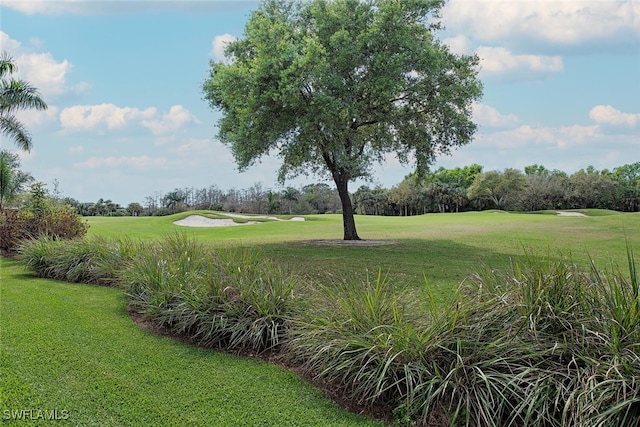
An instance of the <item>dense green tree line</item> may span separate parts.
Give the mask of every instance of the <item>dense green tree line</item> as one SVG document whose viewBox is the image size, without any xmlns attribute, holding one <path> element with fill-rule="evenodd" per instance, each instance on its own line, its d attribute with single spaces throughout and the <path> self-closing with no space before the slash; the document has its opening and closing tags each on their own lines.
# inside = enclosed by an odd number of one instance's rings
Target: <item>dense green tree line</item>
<svg viewBox="0 0 640 427">
<path fill-rule="evenodd" d="M 640 210 L 640 162 L 619 166 L 611 171 L 606 169 L 599 171 L 591 166 L 569 175 L 559 170 L 551 170 L 536 164 L 525 167 L 524 171 L 508 168 L 502 171 L 483 171 L 483 167 L 476 164 L 462 168 L 447 169 L 441 168 L 421 178 L 413 174 L 408 176 L 398 185 L 390 189 L 361 186 L 353 196 L 358 213 L 378 215 L 412 215 L 430 212 L 455 212 L 473 210 L 496 209 L 524 211 L 595 208 L 634 212 Z"/>
<path fill-rule="evenodd" d="M 175 213 L 181 211 L 196 209 L 208 209 L 221 211 L 263 214 L 296 214 L 335 213 L 340 211 L 341 205 L 337 190 L 324 183 L 311 184 L 296 188 L 290 186 L 280 190 L 275 190 L 263 187 L 259 182 L 247 189 L 232 189 L 224 191 L 214 185 L 208 187 L 175 189 L 164 195 L 156 194 L 146 197 L 142 213 L 150 215 L 158 215 Z"/>
<path fill-rule="evenodd" d="M 525 167 L 523 171 L 511 168 L 500 171 L 484 171 L 482 166 L 477 164 L 449 169 L 443 167 L 421 176 L 412 173 L 392 188 L 361 186 L 350 196 L 357 214 L 368 215 L 408 216 L 436 212 L 458 212 L 475 210 L 498 209 L 516 211 L 528 211 L 597 208 L 628 212 L 640 211 L 640 161 L 608 170 L 596 170 L 592 165 L 570 175 L 558 170 L 551 170 L 536 164 Z M 55 194 L 49 196 L 55 204 L 73 206 L 82 216 L 164 215 L 191 210 L 212 210 L 261 214 L 307 214 L 340 213 L 342 204 L 336 188 L 325 183 L 314 183 L 297 188 L 291 187 L 273 189 L 256 182 L 251 188 L 223 190 L 214 185 L 200 188 L 177 188 L 164 194 L 158 192 L 146 197 L 143 203 L 133 202 L 124 207 L 104 197 L 94 202 L 82 202 Z M 8 152 L 0 156 L 2 173 L 1 185 L 2 205 L 6 207 L 19 207 L 29 203 L 29 193 L 25 191 L 27 180 L 19 186 L 13 185 L 24 177 L 33 180 L 30 175 L 18 170 L 19 161 Z"/>
</svg>

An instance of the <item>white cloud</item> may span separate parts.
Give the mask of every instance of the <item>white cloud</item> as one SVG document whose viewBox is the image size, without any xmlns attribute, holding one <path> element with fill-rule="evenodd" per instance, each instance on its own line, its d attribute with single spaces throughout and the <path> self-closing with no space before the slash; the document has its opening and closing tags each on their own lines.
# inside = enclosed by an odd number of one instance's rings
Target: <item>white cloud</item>
<svg viewBox="0 0 640 427">
<path fill-rule="evenodd" d="M 22 163 L 27 162 L 33 159 L 37 156 L 37 152 L 35 149 L 29 150 L 31 151 L 18 150 L 12 153 L 19 155 L 18 156 L 19 158 Z"/>
<path fill-rule="evenodd" d="M 196 13 L 201 12 L 208 12 L 227 11 L 232 8 L 243 7 L 242 1 L 172 1 L 140 0 L 136 1 L 124 0 L 100 1 L 58 0 L 2 0 L 2 5 L 29 15 L 39 14 L 48 15 L 75 14 L 80 15 L 93 15 L 123 13 L 134 13 L 144 11 L 172 10 L 187 11 Z"/>
<path fill-rule="evenodd" d="M 212 40 L 212 45 L 211 56 L 215 59 L 219 61 L 225 61 L 226 59 L 224 54 L 224 50 L 228 44 L 237 40 L 237 38 L 230 34 L 223 34 L 215 37 L 213 41 Z"/>
<path fill-rule="evenodd" d="M 61 133 L 66 134 L 74 132 L 83 132 L 90 131 L 102 135 L 114 132 L 131 131 L 136 129 L 147 129 L 156 137 L 154 145 L 162 145 L 176 141 L 175 133 L 191 124 L 200 124 L 199 120 L 184 107 L 180 105 L 173 105 L 167 113 L 159 115 L 157 108 L 153 107 L 142 109 L 131 107 L 122 107 L 112 104 L 99 104 L 97 105 L 78 105 L 66 108 L 60 113 Z"/>
<path fill-rule="evenodd" d="M 3 31 L 0 31 L 0 46 L 2 46 L 2 50 L 6 51 L 13 55 L 14 55 L 22 49 L 22 44 L 14 39 L 11 39 L 9 35 Z"/>
<path fill-rule="evenodd" d="M 60 121 L 64 132 L 65 131 L 98 130 L 113 130 L 122 128 L 133 122 L 138 122 L 142 120 L 154 117 L 157 113 L 156 108 L 149 108 L 142 110 L 136 108 L 126 107 L 119 107 L 113 104 L 100 104 L 98 105 L 79 105 L 66 108 L 60 113 Z"/>
<path fill-rule="evenodd" d="M 605 125 L 618 126 L 630 128 L 635 128 L 640 122 L 640 114 L 625 113 L 618 110 L 610 105 L 598 105 L 590 110 L 589 117 L 597 123 Z"/>
<path fill-rule="evenodd" d="M 178 154 L 183 155 L 187 155 L 193 153 L 199 153 L 210 150 L 213 145 L 213 141 L 209 139 L 189 139 L 189 141 L 182 144 L 173 150 L 171 150 Z"/>
<path fill-rule="evenodd" d="M 50 53 L 34 53 L 32 54 L 21 54 L 16 57 L 16 62 L 18 66 L 18 72 L 21 77 L 49 95 L 59 95 L 67 91 L 66 82 L 66 75 L 71 71 L 72 66 L 68 60 L 64 60 L 60 62 L 56 61 Z"/>
<path fill-rule="evenodd" d="M 512 149 L 529 147 L 533 145 L 544 146 L 552 148 L 567 149 L 578 146 L 581 146 L 600 139 L 602 136 L 598 131 L 598 126 L 585 126 L 577 125 L 553 127 L 522 125 L 514 129 L 492 133 L 488 133 L 483 135 L 484 144 L 490 145 L 501 148 L 507 148 Z"/>
<path fill-rule="evenodd" d="M 510 46 L 536 44 L 552 49 L 565 46 L 580 46 L 586 49 L 597 49 L 614 44 L 625 44 L 632 48 L 640 41 L 640 3 L 635 0 L 611 1 L 576 0 L 507 0 L 450 0 L 443 10 L 443 20 L 454 33 L 465 33 L 482 42 L 495 42 L 506 43 Z"/>
<path fill-rule="evenodd" d="M 177 140 L 175 136 L 171 135 L 164 135 L 166 136 L 161 136 L 154 138 L 154 145 L 159 146 L 167 145 L 176 141 Z"/>
<path fill-rule="evenodd" d="M 161 119 L 150 119 L 142 121 L 143 126 L 151 130 L 152 133 L 157 136 L 168 135 L 190 124 L 199 124 L 200 122 L 197 117 L 190 113 L 186 108 L 181 105 L 175 105 L 171 107 L 169 112 L 164 114 Z"/>
<path fill-rule="evenodd" d="M 480 58 L 481 69 L 480 74 L 486 76 L 502 76 L 506 75 L 517 76 L 522 79 L 543 76 L 549 73 L 558 72 L 562 71 L 564 67 L 561 56 L 548 56 L 534 55 L 514 54 L 505 48 L 501 47 L 490 47 L 482 46 L 477 49 L 477 53 Z"/>
<path fill-rule="evenodd" d="M 59 108 L 54 105 L 49 105 L 46 110 L 36 110 L 34 109 L 20 110 L 16 112 L 16 116 L 20 122 L 24 124 L 29 131 L 33 131 L 35 129 L 40 129 L 56 122 L 58 116 Z"/>
<path fill-rule="evenodd" d="M 480 134 L 475 142 L 453 153 L 452 158 L 442 158 L 437 162 L 446 167 L 469 165 L 474 162 L 484 166 L 485 170 L 500 169 L 507 167 L 523 168 L 532 164 L 541 164 L 550 169 L 558 169 L 569 173 L 592 164 L 597 169 L 612 169 L 621 165 L 635 161 L 640 144 L 636 135 L 624 134 L 611 135 L 603 133 L 601 127 L 597 125 L 586 126 L 574 125 L 553 127 L 524 125 L 512 130 Z"/>
<path fill-rule="evenodd" d="M 471 41 L 465 35 L 459 34 L 454 37 L 446 38 L 442 41 L 445 45 L 449 47 L 452 52 L 459 55 L 463 54 L 467 54 L 471 53 L 473 49 Z"/>
<path fill-rule="evenodd" d="M 32 49 L 24 46 L 19 42 L 11 38 L 7 33 L 0 31 L 0 46 L 12 56 L 17 67 L 17 71 L 13 77 L 26 80 L 38 90 L 46 101 L 49 99 L 57 97 L 67 93 L 87 93 L 90 89 L 90 85 L 85 82 L 73 85 L 69 85 L 66 78 L 73 68 L 71 63 L 66 59 L 59 61 L 54 58 L 51 53 L 33 52 Z"/>
<path fill-rule="evenodd" d="M 163 166 L 167 163 L 167 159 L 163 157 L 153 158 L 146 156 L 138 156 L 128 157 L 124 156 L 118 157 L 96 157 L 94 156 L 82 162 L 73 165 L 79 168 L 89 169 L 110 168 L 114 168 L 123 167 L 137 169 L 149 169 Z"/>
<path fill-rule="evenodd" d="M 557 55 L 552 56 L 528 54 L 516 54 L 504 47 L 486 46 L 480 46 L 475 48 L 471 39 L 464 35 L 460 34 L 453 37 L 443 39 L 442 43 L 449 47 L 452 52 L 456 54 L 477 54 L 480 59 L 480 63 L 481 67 L 480 72 L 480 77 L 505 77 L 509 79 L 517 79 L 521 80 L 536 79 L 551 73 L 563 71 L 564 66 L 562 57 Z"/>
<path fill-rule="evenodd" d="M 60 12 L 63 10 L 67 10 L 75 6 L 75 2 L 67 1 L 61 1 L 55 2 L 44 0 L 3 0 L 3 6 L 10 8 L 29 15 L 40 13 L 47 14 L 55 14 Z"/>
<path fill-rule="evenodd" d="M 497 109 L 488 105 L 480 103 L 474 103 L 472 106 L 472 112 L 474 121 L 480 125 L 495 128 L 506 128 L 516 126 L 520 121 L 516 115 L 510 114 L 505 115 L 500 113 Z"/>
</svg>

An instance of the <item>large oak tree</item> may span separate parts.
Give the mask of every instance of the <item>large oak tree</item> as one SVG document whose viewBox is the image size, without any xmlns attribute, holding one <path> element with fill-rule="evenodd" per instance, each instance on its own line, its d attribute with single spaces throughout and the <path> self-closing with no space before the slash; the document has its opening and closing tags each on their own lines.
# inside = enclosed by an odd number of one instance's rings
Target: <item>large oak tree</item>
<svg viewBox="0 0 640 427">
<path fill-rule="evenodd" d="M 219 138 L 230 146 L 240 170 L 245 170 L 264 155 L 274 152 L 282 159 L 279 181 L 301 174 L 313 173 L 332 178 L 341 198 L 345 240 L 358 240 L 348 185 L 355 178 L 371 177 L 373 164 L 384 162 L 387 154 L 394 153 L 403 164 L 415 164 L 418 171 L 426 171 L 436 155 L 449 153 L 451 149 L 470 142 L 476 129 L 471 119 L 471 103 L 481 97 L 482 87 L 477 77 L 478 61 L 476 56 L 454 54 L 435 37 L 440 26 L 439 13 L 444 1 L 438 0 L 316 0 L 301 2 L 265 0 L 249 18 L 243 38 L 229 44 L 225 52 L 227 61 L 211 61 L 210 74 L 203 86 L 204 93 L 212 108 L 223 111 L 219 126 Z"/>
</svg>

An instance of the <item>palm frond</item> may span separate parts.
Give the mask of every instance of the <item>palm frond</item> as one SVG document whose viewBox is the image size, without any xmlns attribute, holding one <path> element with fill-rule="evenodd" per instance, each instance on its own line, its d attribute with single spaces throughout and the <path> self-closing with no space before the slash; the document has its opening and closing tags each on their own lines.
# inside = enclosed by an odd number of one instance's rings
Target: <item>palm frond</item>
<svg viewBox="0 0 640 427">
<path fill-rule="evenodd" d="M 0 78 L 2 78 L 6 75 L 10 75 L 16 71 L 16 66 L 14 62 L 12 57 L 6 52 L 2 52 L 0 56 Z"/>
<path fill-rule="evenodd" d="M 41 97 L 37 89 L 27 82 L 20 80 L 2 80 L 0 83 L 0 114 L 4 115 L 18 110 L 31 109 L 43 110 L 47 109 L 47 105 Z"/>
<path fill-rule="evenodd" d="M 0 133 L 12 139 L 19 148 L 26 151 L 30 151 L 32 144 L 31 137 L 23 124 L 17 120 L 16 116 L 10 115 L 0 114 Z"/>
</svg>

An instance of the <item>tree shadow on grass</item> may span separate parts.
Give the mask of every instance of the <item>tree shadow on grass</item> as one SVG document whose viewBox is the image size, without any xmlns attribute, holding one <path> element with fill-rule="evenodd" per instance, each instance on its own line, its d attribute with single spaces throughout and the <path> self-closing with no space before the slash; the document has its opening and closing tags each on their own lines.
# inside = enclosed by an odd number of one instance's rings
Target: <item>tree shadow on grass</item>
<svg viewBox="0 0 640 427">
<path fill-rule="evenodd" d="M 436 240 L 412 239 L 410 240 L 396 240 L 393 244 L 369 246 L 359 245 L 319 245 L 306 242 L 294 242 L 263 245 L 259 248 L 265 255 L 286 266 L 293 272 L 301 274 L 314 282 L 321 282 L 331 280 L 345 280 L 361 284 L 361 280 L 375 279 L 379 271 L 399 286 L 408 286 L 419 290 L 425 288 L 425 281 L 429 283 L 436 300 L 443 302 L 450 299 L 464 279 L 487 268 L 507 270 L 513 262 L 523 260 L 526 256 L 527 251 L 524 247 L 518 252 L 513 250 L 499 251 L 451 240 Z"/>
</svg>

